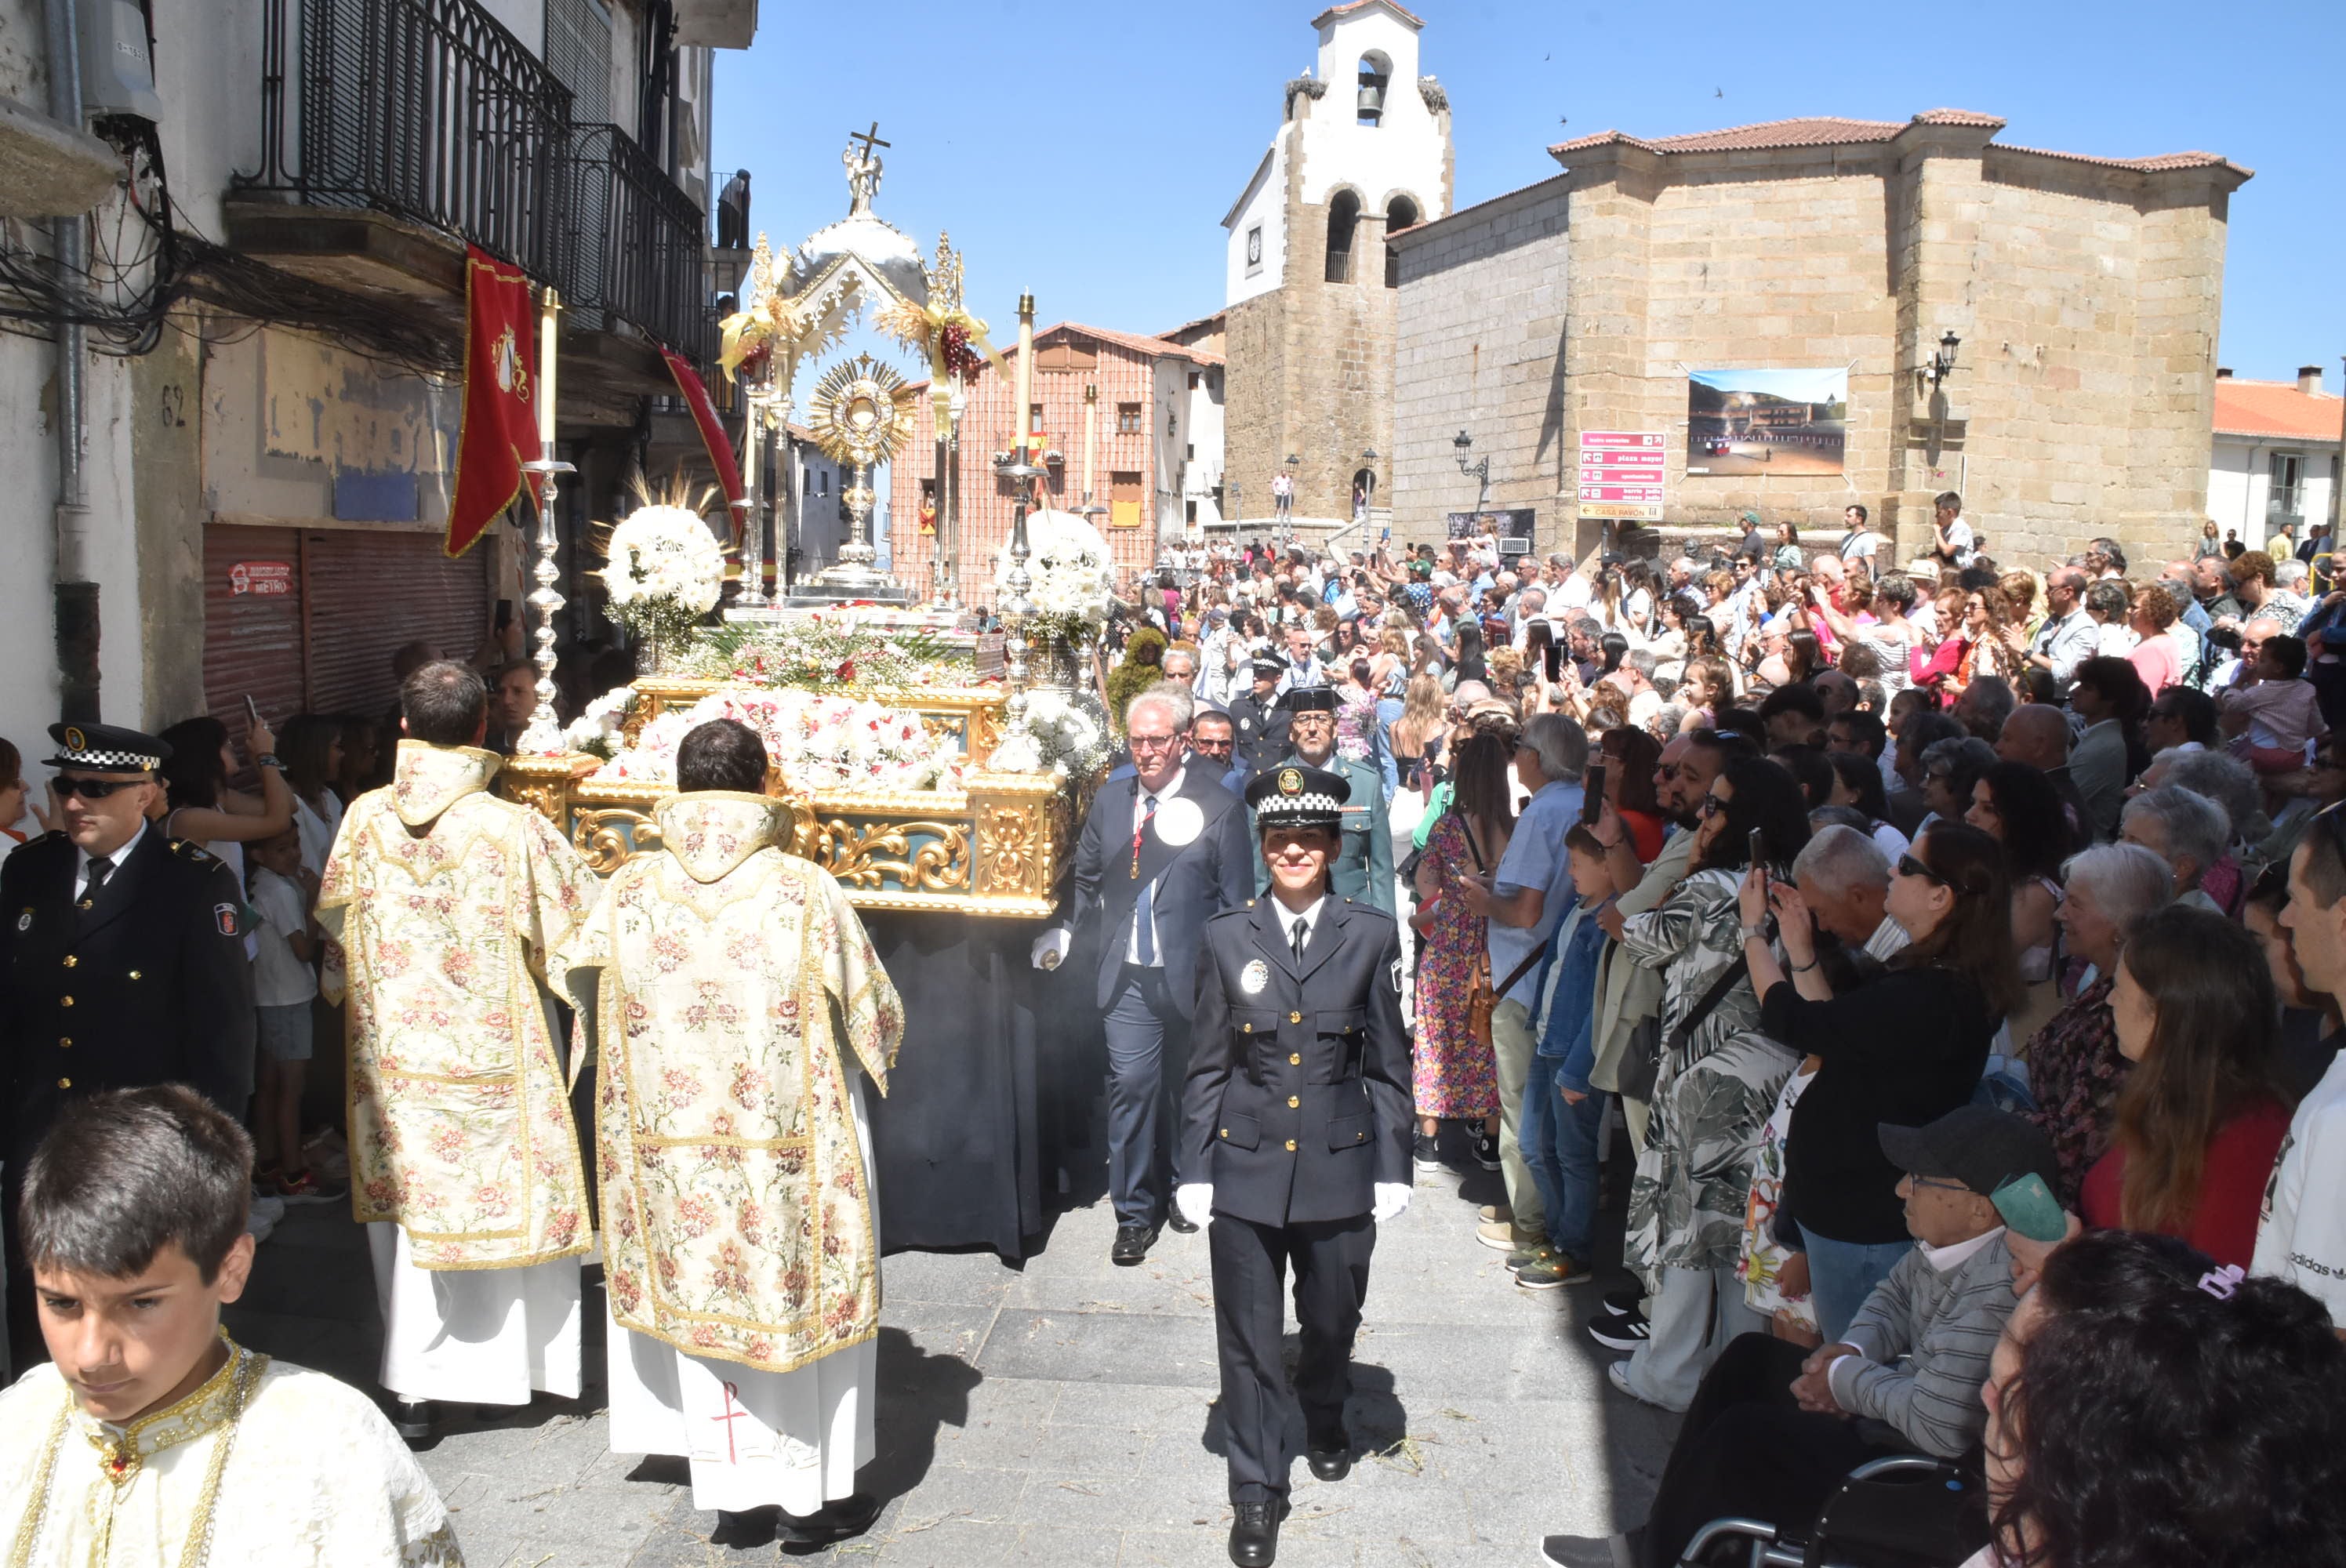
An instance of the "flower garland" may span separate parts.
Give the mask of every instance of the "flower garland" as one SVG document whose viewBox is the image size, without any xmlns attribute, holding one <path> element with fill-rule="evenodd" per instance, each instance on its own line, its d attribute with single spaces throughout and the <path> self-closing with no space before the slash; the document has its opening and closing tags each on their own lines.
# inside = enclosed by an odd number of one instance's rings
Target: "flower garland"
<svg viewBox="0 0 2346 1568">
<path fill-rule="evenodd" d="M 1059 777 L 1088 776 L 1108 759 L 1108 731 L 1088 694 L 1072 699 L 1054 690 L 1039 689 L 1028 693 L 1023 728 L 1005 736 L 987 762 L 991 771 L 1028 774 L 1048 771 Z"/>
<path fill-rule="evenodd" d="M 918 688 L 968 686 L 976 678 L 971 656 L 921 633 L 880 633 L 862 630 L 852 610 L 831 613 L 809 612 L 804 620 L 780 625 L 729 624 L 698 635 L 677 672 L 762 689 Z"/>
<path fill-rule="evenodd" d="M 634 744 L 617 751 L 595 776 L 597 782 L 675 784 L 677 749 L 685 735 L 703 723 L 720 718 L 741 722 L 759 735 L 770 763 L 779 768 L 792 789 L 803 791 L 867 790 L 871 791 L 954 790 L 962 788 L 963 756 L 928 732 L 918 717 L 862 699 L 792 690 L 728 691 L 710 694 L 687 711 L 665 710 L 644 726 Z"/>
<path fill-rule="evenodd" d="M 1035 607 L 1029 628 L 1078 643 L 1095 640 L 1107 622 L 1114 579 L 1112 555 L 1098 530 L 1078 514 L 1046 509 L 1027 518 L 1029 589 L 1025 596 Z M 1009 598 L 1010 551 L 1006 543 L 998 554 L 994 582 L 998 606 Z"/>
<path fill-rule="evenodd" d="M 608 762 L 625 744 L 624 726 L 637 701 L 637 694 L 631 685 L 616 687 L 595 699 L 563 732 L 567 751 L 596 756 Z"/>
</svg>

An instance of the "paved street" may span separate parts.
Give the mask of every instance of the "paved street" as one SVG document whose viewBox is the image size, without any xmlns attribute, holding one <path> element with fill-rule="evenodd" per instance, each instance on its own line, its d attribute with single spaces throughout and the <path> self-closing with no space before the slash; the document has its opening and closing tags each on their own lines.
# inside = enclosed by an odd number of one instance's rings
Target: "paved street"
<svg viewBox="0 0 2346 1568">
<path fill-rule="evenodd" d="M 900 1254 L 886 1259 L 878 1457 L 863 1483 L 892 1500 L 869 1535 L 813 1557 L 842 1564 L 957 1568 L 1222 1563 L 1228 1518 L 1219 1425 L 1206 1236 L 1165 1236 L 1144 1266 L 1118 1270 L 1106 1261 L 1113 1224 L 1104 1203 L 1061 1215 L 1042 1254 L 1012 1269 L 989 1254 Z M 1280 1563 L 1443 1568 L 1535 1563 L 1541 1533 L 1609 1528 L 1617 1498 L 1628 1519 L 1640 1518 L 1675 1422 L 1610 1390 L 1601 1352 L 1578 1331 L 1578 1320 L 1617 1278 L 1537 1295 L 1518 1289 L 1473 1234 L 1473 1204 L 1496 1196 L 1497 1176 L 1421 1177 L 1412 1208 L 1381 1236 L 1349 1419 L 1357 1445 L 1381 1451 L 1336 1485 L 1318 1484 L 1299 1460 Z M 609 1453 L 602 1407 L 600 1293 L 590 1288 L 586 1399 L 540 1403 L 495 1422 L 458 1421 L 423 1460 L 451 1507 L 472 1568 L 661 1568 L 774 1560 L 778 1550 L 734 1553 L 707 1543 L 716 1516 L 693 1511 L 682 1461 Z M 253 1290 L 231 1323 L 247 1342 L 370 1386 L 380 1336 L 362 1237 L 340 1207 L 294 1210 L 263 1248 Z"/>
</svg>

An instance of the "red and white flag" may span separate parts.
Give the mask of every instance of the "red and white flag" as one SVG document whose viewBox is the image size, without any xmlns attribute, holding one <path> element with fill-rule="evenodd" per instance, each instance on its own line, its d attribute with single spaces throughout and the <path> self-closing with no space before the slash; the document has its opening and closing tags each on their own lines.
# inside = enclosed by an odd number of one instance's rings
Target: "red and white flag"
<svg viewBox="0 0 2346 1568">
<path fill-rule="evenodd" d="M 521 465 L 540 454 L 535 404 L 536 358 L 529 278 L 475 247 L 468 247 L 465 373 L 455 473 L 444 549 L 451 558 L 465 554 L 518 494 L 525 478 Z"/>
</svg>

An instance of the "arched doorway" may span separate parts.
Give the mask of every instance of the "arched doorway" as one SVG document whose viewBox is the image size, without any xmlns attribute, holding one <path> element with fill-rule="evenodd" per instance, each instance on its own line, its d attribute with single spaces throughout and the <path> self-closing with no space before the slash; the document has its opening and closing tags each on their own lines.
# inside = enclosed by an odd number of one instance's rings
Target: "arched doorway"
<svg viewBox="0 0 2346 1568">
<path fill-rule="evenodd" d="M 1394 196 L 1389 202 L 1386 213 L 1385 233 L 1389 235 L 1418 224 L 1422 219 L 1421 210 L 1413 199 L 1405 195 Z M 1387 288 L 1397 288 L 1399 280 L 1398 253 L 1389 244 L 1385 250 L 1385 270 L 1384 283 Z"/>
<path fill-rule="evenodd" d="M 1324 280 L 1330 283 L 1350 283 L 1352 280 L 1352 255 L 1362 207 L 1361 198 L 1353 191 L 1346 189 L 1335 192 L 1329 204 L 1326 260 Z"/>
<path fill-rule="evenodd" d="M 1375 504 L 1376 475 L 1372 469 L 1364 467 L 1357 470 L 1352 477 L 1352 514 L 1354 523 L 1365 523 L 1371 511 Z"/>
</svg>

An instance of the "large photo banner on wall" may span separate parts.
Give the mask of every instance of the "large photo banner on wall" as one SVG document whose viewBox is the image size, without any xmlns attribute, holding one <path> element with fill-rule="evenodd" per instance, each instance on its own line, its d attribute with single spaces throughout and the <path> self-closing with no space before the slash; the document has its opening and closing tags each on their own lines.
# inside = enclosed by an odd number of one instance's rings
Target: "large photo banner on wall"
<svg viewBox="0 0 2346 1568">
<path fill-rule="evenodd" d="M 1849 370 L 1844 366 L 1826 369 L 1722 369 L 1689 371 L 1687 473 L 1688 476 L 1840 475 L 1843 471 Z"/>
</svg>

